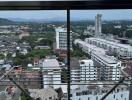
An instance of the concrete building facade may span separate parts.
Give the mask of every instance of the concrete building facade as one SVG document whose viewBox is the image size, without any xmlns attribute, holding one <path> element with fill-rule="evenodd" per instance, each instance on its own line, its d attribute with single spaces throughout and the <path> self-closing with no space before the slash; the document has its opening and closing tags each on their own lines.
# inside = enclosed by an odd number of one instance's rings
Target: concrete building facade
<svg viewBox="0 0 132 100">
<path fill-rule="evenodd" d="M 71 100 L 101 100 L 102 97 L 111 89 L 113 85 L 111 86 L 109 85 L 103 86 L 103 84 L 101 85 L 97 85 L 97 82 L 95 86 L 94 84 L 96 83 L 91 83 L 93 84 L 89 86 L 85 85 L 81 85 L 76 88 L 71 90 Z M 129 100 L 129 91 L 128 87 L 124 85 L 121 85 L 118 87 L 111 93 L 106 97 L 106 100 Z"/>
<path fill-rule="evenodd" d="M 97 52 L 103 54 L 105 54 L 105 50 L 96 46 L 95 46 L 91 44 L 86 43 L 88 42 L 83 41 L 80 39 L 76 39 L 75 41 L 74 39 L 74 44 L 79 46 L 82 50 L 84 52 L 90 55 L 91 55 L 92 52 Z"/>
<path fill-rule="evenodd" d="M 41 62 L 42 67 L 43 71 L 43 83 L 44 87 L 43 85 L 44 88 L 50 87 L 48 86 L 55 88 L 53 89 L 60 88 L 61 82 L 61 69 L 59 65 L 59 62 L 55 59 L 43 59 Z"/>
<path fill-rule="evenodd" d="M 67 28 L 57 27 L 56 29 L 55 27 L 56 37 L 56 49 L 59 50 L 67 50 Z M 72 50 L 72 30 L 70 33 L 70 47 Z"/>
<path fill-rule="evenodd" d="M 101 34 L 102 24 L 101 19 L 102 15 L 101 14 L 97 14 L 95 17 L 95 35 L 97 36 Z"/>
<path fill-rule="evenodd" d="M 91 44 L 104 49 L 107 50 L 109 50 L 107 51 L 114 55 L 117 55 L 119 57 L 123 57 L 132 58 L 132 47 L 131 46 L 126 44 L 122 44 L 117 42 L 116 43 L 114 42 L 99 38 L 86 38 L 85 41 L 86 43 Z"/>
<path fill-rule="evenodd" d="M 97 68 L 97 75 L 99 80 L 118 80 L 120 79 L 120 75 L 121 61 L 117 60 L 114 56 L 109 56 L 105 54 L 106 52 L 107 51 L 103 48 L 98 47 L 92 44 L 90 44 L 79 39 L 78 39 L 73 42 L 77 45 L 78 43 L 78 45 L 82 50 L 84 52 L 90 55 L 92 60 L 93 60 L 94 64 L 96 70 Z"/>
<path fill-rule="evenodd" d="M 81 81 L 86 83 L 91 80 L 97 80 L 97 69 L 94 65 L 94 64 L 93 60 L 89 59 L 87 60 L 80 60 L 80 73 L 81 71 L 80 76 L 81 74 L 80 78 L 81 76 Z"/>
<path fill-rule="evenodd" d="M 100 54 L 96 52 L 95 52 L 91 54 L 91 58 L 94 62 L 95 66 L 97 67 L 98 77 L 99 80 L 119 80 L 121 76 L 121 71 L 120 73 L 121 65 L 121 61 L 117 60 L 115 57 L 106 55 Z"/>
<path fill-rule="evenodd" d="M 80 60 L 76 58 L 71 58 L 70 64 L 70 68 L 71 72 L 70 70 L 71 74 L 71 84 L 74 83 L 72 84 L 79 82 L 87 83 L 89 81 L 93 80 L 97 80 L 98 76 L 97 78 L 97 69 L 94 65 L 94 64 L 93 60 L 89 59 L 86 59 Z"/>
</svg>

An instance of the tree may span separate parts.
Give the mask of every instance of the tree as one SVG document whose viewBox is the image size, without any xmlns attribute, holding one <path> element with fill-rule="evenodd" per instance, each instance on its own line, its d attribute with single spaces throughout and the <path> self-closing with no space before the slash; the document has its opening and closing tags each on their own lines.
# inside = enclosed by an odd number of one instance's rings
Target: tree
<svg viewBox="0 0 132 100">
<path fill-rule="evenodd" d="M 78 45 L 74 45 L 73 43 L 73 51 L 71 51 L 71 56 L 76 57 L 84 57 L 86 55 L 83 51 L 82 53 L 81 47 L 80 49 Z"/>
<path fill-rule="evenodd" d="M 17 53 L 16 52 L 16 57 L 13 58 L 13 65 L 18 65 L 27 66 L 28 63 L 31 63 L 31 59 L 30 59 L 29 55 L 24 55 Z"/>
<path fill-rule="evenodd" d="M 44 58 L 48 55 L 52 55 L 54 53 L 50 50 L 52 49 L 45 50 L 37 49 L 33 49 L 30 53 L 31 58 L 32 57 L 36 57 L 37 56 L 41 58 Z"/>
<path fill-rule="evenodd" d="M 43 39 L 36 44 L 39 45 L 49 45 L 51 48 L 53 44 L 53 39 L 47 38 L 45 39 Z"/>
<path fill-rule="evenodd" d="M 0 59 L 4 59 L 5 58 L 4 54 L 0 54 Z"/>
<path fill-rule="evenodd" d="M 12 55 L 11 53 L 8 53 L 7 56 L 8 59 L 11 59 Z"/>
<path fill-rule="evenodd" d="M 27 95 L 22 92 L 21 95 L 21 100 L 29 100 L 29 97 Z"/>
<path fill-rule="evenodd" d="M 126 37 L 132 38 L 132 30 L 128 30 L 127 32 L 126 30 Z"/>
</svg>

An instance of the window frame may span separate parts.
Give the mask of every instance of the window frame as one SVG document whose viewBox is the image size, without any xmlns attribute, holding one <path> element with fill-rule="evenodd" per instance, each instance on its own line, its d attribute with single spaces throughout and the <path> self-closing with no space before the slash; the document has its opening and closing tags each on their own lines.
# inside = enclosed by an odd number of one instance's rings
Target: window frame
<svg viewBox="0 0 132 100">
<path fill-rule="evenodd" d="M 117 0 L 119 1 L 113 0 L 91 0 L 83 1 L 85 0 L 81 1 L 83 0 L 77 1 L 67 1 L 69 0 L 65 1 L 64 0 L 62 1 L 4 1 L 0 2 L 0 10 L 67 10 L 67 39 L 69 42 L 67 42 L 67 47 L 68 51 L 67 56 L 68 56 L 67 60 L 68 58 L 68 64 L 69 78 L 70 80 L 70 45 L 69 47 L 70 42 L 69 39 L 70 41 L 70 10 L 84 10 L 88 9 L 86 10 L 95 9 L 132 9 L 132 1 L 130 0 Z M 68 86 L 68 100 L 70 100 L 70 82 L 69 80 Z"/>
</svg>

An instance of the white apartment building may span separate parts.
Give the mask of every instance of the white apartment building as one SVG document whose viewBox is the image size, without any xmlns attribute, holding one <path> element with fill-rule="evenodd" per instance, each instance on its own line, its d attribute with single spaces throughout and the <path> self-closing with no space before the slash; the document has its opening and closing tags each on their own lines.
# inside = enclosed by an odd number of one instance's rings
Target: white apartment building
<svg viewBox="0 0 132 100">
<path fill-rule="evenodd" d="M 76 88 L 71 90 L 71 100 L 101 100 L 102 97 L 109 91 L 110 91 L 110 89 L 114 86 L 112 85 L 105 85 L 101 84 L 103 85 L 99 85 L 96 83 L 92 83 L 92 85 L 80 85 Z M 127 86 L 125 85 L 121 85 L 119 86 L 111 93 L 107 96 L 105 100 L 130 100 L 129 97 L 129 90 Z M 112 84 L 114 84 L 113 82 Z"/>
<path fill-rule="evenodd" d="M 76 44 L 78 44 L 78 45 L 82 50 L 83 51 L 86 53 L 88 53 L 91 57 L 92 61 L 93 59 L 94 65 L 95 67 L 96 65 L 98 79 L 101 80 L 118 80 L 120 79 L 120 75 L 121 61 L 117 60 L 114 56 L 109 56 L 105 54 L 106 50 L 103 49 L 105 48 L 100 48 L 92 44 L 90 44 L 79 39 L 77 39 L 73 42 Z"/>
<path fill-rule="evenodd" d="M 94 62 L 90 59 L 88 60 L 80 60 L 80 70 L 81 74 L 80 72 L 81 81 L 86 83 L 91 80 L 97 80 L 97 69 L 94 65 Z"/>
<path fill-rule="evenodd" d="M 71 83 L 80 82 L 81 81 L 80 78 L 81 80 L 80 73 L 80 69 L 71 69 L 70 71 L 71 75 L 70 73 L 71 77 Z"/>
<path fill-rule="evenodd" d="M 101 80 L 119 80 L 121 75 L 120 71 L 121 65 L 121 61 L 117 60 L 114 56 L 110 56 L 103 54 L 101 54 L 97 52 L 93 52 L 91 55 L 91 58 L 94 62 L 95 66 L 97 66 L 98 72 L 98 78 Z"/>
<path fill-rule="evenodd" d="M 46 88 L 50 86 L 54 88 L 55 89 L 60 87 L 61 83 L 61 69 L 59 65 L 59 62 L 55 59 L 43 59 L 42 61 L 41 59 L 40 65 L 42 66 L 43 72 L 43 82 L 44 88 Z"/>
<path fill-rule="evenodd" d="M 70 73 L 71 79 L 71 83 L 80 82 L 80 68 L 79 59 L 72 57 L 70 59 Z"/>
<path fill-rule="evenodd" d="M 97 52 L 103 54 L 105 54 L 105 50 L 96 46 L 95 46 L 91 44 L 86 43 L 88 42 L 83 41 L 80 39 L 76 39 L 75 41 L 74 39 L 74 44 L 79 46 L 82 50 L 84 52 L 90 55 L 91 55 L 91 52 Z"/>
<path fill-rule="evenodd" d="M 56 37 L 56 49 L 63 50 L 67 50 L 67 28 L 57 27 L 56 29 L 55 27 Z M 72 30 L 70 33 L 70 47 L 72 50 Z"/>
<path fill-rule="evenodd" d="M 88 43 L 96 46 L 104 49 L 109 51 L 110 52 L 115 55 L 115 54 L 119 56 L 117 57 L 123 57 L 132 58 L 132 46 L 126 44 L 122 44 L 117 42 L 114 42 L 99 38 L 86 38 L 85 41 L 86 42 Z"/>
<path fill-rule="evenodd" d="M 75 58 L 71 58 L 70 65 L 71 79 L 71 84 L 74 83 L 72 84 L 79 82 L 87 83 L 89 81 L 93 80 L 97 80 L 97 69 L 98 68 L 94 67 L 94 63 L 91 59 L 87 59 L 79 60 Z"/>
</svg>

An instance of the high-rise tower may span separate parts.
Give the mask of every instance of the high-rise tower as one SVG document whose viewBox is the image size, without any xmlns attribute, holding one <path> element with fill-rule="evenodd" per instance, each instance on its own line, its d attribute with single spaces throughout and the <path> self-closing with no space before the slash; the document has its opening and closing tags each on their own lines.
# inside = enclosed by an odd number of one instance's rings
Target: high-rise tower
<svg viewBox="0 0 132 100">
<path fill-rule="evenodd" d="M 101 19 L 102 15 L 101 14 L 97 14 L 95 17 L 95 35 L 98 36 L 101 34 L 101 30 L 102 26 Z"/>
</svg>

